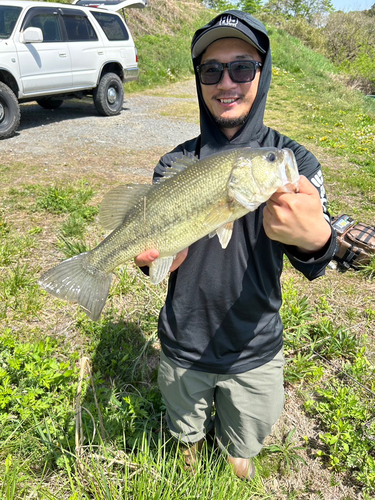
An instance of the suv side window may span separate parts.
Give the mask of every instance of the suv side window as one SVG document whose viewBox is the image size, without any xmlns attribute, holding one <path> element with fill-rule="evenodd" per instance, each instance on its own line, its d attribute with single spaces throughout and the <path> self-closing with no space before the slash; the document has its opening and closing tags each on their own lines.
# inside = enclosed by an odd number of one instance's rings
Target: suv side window
<svg viewBox="0 0 375 500">
<path fill-rule="evenodd" d="M 62 38 L 57 15 L 51 12 L 52 13 L 40 13 L 35 15 L 25 24 L 24 29 L 31 27 L 36 27 L 41 29 L 43 34 L 43 42 L 50 42 L 61 41 Z"/>
<path fill-rule="evenodd" d="M 93 27 L 90 22 L 86 17 L 77 15 L 64 15 L 63 19 L 67 33 L 68 41 L 97 41 L 98 39 L 97 35 Z"/>
<path fill-rule="evenodd" d="M 91 12 L 100 25 L 109 41 L 125 40 L 129 40 L 129 35 L 124 24 L 119 16 L 114 14 L 91 11 Z"/>
<path fill-rule="evenodd" d="M 4 5 L 0 5 L 0 39 L 8 39 L 12 32 L 20 13 L 22 9 L 21 7 L 10 6 Z"/>
</svg>

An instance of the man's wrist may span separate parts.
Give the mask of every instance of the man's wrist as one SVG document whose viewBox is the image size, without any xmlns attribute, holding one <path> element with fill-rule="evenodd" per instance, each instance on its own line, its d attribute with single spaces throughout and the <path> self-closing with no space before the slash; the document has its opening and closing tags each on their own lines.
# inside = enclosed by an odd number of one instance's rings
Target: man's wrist
<svg viewBox="0 0 375 500">
<path fill-rule="evenodd" d="M 323 227 L 325 229 L 320 233 L 319 238 L 310 243 L 308 246 L 296 246 L 299 253 L 306 254 L 311 254 L 320 253 L 329 244 L 332 234 L 332 230 L 330 225 L 327 221 Z"/>
</svg>

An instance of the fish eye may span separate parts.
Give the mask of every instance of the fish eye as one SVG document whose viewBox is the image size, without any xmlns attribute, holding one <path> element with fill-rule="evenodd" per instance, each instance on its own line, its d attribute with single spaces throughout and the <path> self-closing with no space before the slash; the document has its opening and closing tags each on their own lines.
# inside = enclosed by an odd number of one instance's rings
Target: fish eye
<svg viewBox="0 0 375 500">
<path fill-rule="evenodd" d="M 267 160 L 271 162 L 274 162 L 276 160 L 276 156 L 274 152 L 273 154 L 272 152 L 267 155 Z"/>
</svg>

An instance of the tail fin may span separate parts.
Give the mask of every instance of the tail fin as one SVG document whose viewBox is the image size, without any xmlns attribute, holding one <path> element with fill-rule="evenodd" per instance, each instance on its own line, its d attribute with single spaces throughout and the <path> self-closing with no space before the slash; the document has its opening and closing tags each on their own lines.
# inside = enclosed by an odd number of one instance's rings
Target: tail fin
<svg viewBox="0 0 375 500">
<path fill-rule="evenodd" d="M 88 258 L 89 252 L 85 252 L 64 261 L 43 274 L 38 281 L 39 285 L 49 293 L 61 299 L 74 302 L 78 302 L 83 308 L 89 318 L 95 321 L 99 319 L 101 313 L 108 295 L 112 277 L 112 274 L 104 272 L 91 265 Z"/>
</svg>

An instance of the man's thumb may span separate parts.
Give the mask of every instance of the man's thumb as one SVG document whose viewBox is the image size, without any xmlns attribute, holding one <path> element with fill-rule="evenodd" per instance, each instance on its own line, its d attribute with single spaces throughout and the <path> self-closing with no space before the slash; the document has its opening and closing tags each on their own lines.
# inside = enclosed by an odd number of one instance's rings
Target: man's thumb
<svg viewBox="0 0 375 500">
<path fill-rule="evenodd" d="M 299 181 L 299 193 L 310 195 L 316 194 L 317 189 L 316 188 L 305 176 L 301 175 Z"/>
</svg>

